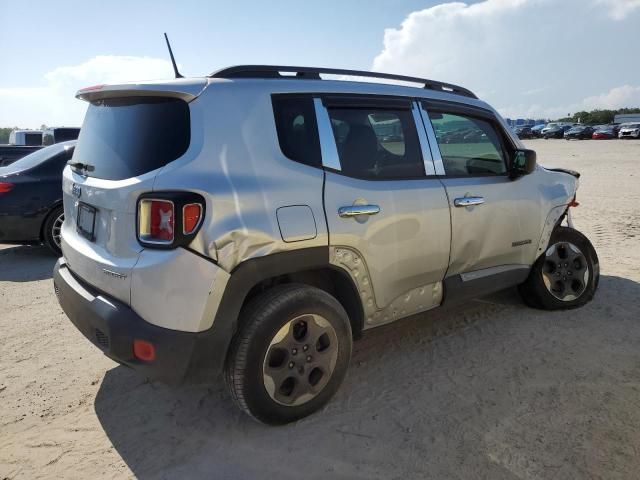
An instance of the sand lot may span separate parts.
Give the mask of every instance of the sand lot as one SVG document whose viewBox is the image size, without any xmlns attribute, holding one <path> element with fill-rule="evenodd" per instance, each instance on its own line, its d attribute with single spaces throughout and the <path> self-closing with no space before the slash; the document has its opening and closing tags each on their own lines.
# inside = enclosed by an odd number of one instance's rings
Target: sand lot
<svg viewBox="0 0 640 480">
<path fill-rule="evenodd" d="M 525 308 L 514 291 L 507 291 L 449 312 L 432 312 L 371 333 L 356 344 L 350 372 L 339 393 L 322 412 L 290 426 L 276 428 L 259 425 L 237 411 L 222 386 L 174 388 L 148 382 L 103 356 L 67 321 L 53 294 L 51 271 L 55 260 L 41 247 L 0 246 L 0 479 L 73 478 L 220 478 L 469 479 L 473 478 L 500 479 L 638 478 L 640 467 L 640 141 L 528 141 L 543 165 L 572 168 L 583 173 L 574 222 L 593 242 L 600 256 L 602 278 L 594 301 L 580 310 L 550 313 Z"/>
</svg>

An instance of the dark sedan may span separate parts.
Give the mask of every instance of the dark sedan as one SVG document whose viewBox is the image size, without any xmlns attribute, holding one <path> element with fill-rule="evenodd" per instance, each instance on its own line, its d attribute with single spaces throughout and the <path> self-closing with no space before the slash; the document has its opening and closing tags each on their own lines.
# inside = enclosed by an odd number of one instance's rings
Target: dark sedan
<svg viewBox="0 0 640 480">
<path fill-rule="evenodd" d="M 564 140 L 590 140 L 593 135 L 593 128 L 585 125 L 580 126 L 571 128 L 571 129 L 564 132 Z"/>
<path fill-rule="evenodd" d="M 564 137 L 565 132 L 572 128 L 572 126 L 566 125 L 559 125 L 551 128 L 545 131 L 543 135 L 545 139 L 554 138 L 560 139 Z"/>
<path fill-rule="evenodd" d="M 76 141 L 70 141 L 51 145 L 24 157 L 8 166 L 0 168 L 0 243 L 27 244 L 45 243 L 55 254 L 60 254 L 60 233 L 64 217 L 62 203 L 62 172 L 66 164 L 72 157 Z"/>
<path fill-rule="evenodd" d="M 529 126 L 519 126 L 514 128 L 514 131 L 518 137 L 518 138 L 523 139 L 530 139 L 535 137 L 534 133 L 532 132 L 532 128 Z"/>
</svg>

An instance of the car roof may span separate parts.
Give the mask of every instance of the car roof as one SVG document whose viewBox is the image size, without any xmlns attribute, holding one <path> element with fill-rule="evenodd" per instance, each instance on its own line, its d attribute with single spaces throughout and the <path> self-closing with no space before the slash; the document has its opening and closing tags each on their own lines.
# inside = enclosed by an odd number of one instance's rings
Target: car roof
<svg viewBox="0 0 640 480">
<path fill-rule="evenodd" d="M 480 100 L 471 91 L 456 85 L 414 77 L 363 71 L 302 67 L 268 66 L 238 66 L 218 71 L 208 77 L 196 77 L 154 81 L 91 86 L 78 91 L 75 97 L 89 101 L 104 98 L 121 96 L 125 91 L 127 95 L 138 95 L 151 91 L 192 101 L 208 89 L 217 85 L 222 85 L 254 91 L 261 90 L 266 93 L 332 93 L 401 96 L 458 102 L 494 111 L 492 107 Z M 280 70 L 287 72 L 296 69 L 301 71 L 293 75 L 280 75 Z M 334 76 L 335 78 L 322 78 L 320 74 Z"/>
</svg>

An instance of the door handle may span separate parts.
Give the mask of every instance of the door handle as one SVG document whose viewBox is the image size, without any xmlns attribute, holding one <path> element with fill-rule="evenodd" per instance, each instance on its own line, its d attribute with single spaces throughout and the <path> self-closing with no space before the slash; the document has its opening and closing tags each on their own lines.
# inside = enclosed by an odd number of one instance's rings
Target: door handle
<svg viewBox="0 0 640 480">
<path fill-rule="evenodd" d="M 361 215 L 374 215 L 380 212 L 380 207 L 377 205 L 370 205 L 361 205 L 343 206 L 338 209 L 338 215 L 343 218 L 353 217 Z"/>
<path fill-rule="evenodd" d="M 454 207 L 465 207 L 477 205 L 480 205 L 484 203 L 484 198 L 479 196 L 471 196 L 467 197 L 463 197 L 454 199 Z"/>
</svg>

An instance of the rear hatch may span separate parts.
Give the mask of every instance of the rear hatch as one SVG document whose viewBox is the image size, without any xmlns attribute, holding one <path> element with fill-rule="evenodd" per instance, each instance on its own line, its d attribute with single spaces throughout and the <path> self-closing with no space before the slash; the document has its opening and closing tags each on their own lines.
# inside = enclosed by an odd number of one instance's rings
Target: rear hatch
<svg viewBox="0 0 640 480">
<path fill-rule="evenodd" d="M 164 85 L 152 84 L 146 89 L 144 85 L 99 87 L 79 92 L 78 96 L 90 102 L 73 157 L 63 174 L 63 190 L 65 217 L 62 235 L 62 250 L 68 266 L 76 275 L 99 290 L 130 305 L 131 270 L 135 265 L 143 248 L 137 241 L 136 226 L 137 201 L 141 193 L 152 191 L 155 177 L 165 165 L 179 158 L 188 150 L 190 143 L 190 110 L 188 104 L 205 85 L 204 81 L 181 81 Z"/>
</svg>

